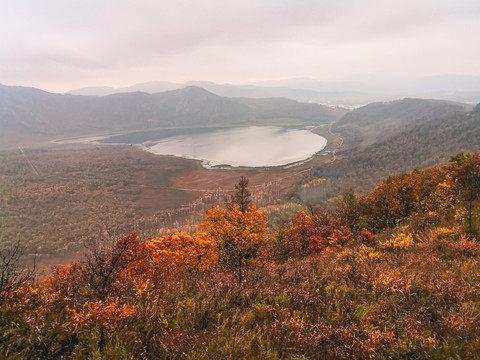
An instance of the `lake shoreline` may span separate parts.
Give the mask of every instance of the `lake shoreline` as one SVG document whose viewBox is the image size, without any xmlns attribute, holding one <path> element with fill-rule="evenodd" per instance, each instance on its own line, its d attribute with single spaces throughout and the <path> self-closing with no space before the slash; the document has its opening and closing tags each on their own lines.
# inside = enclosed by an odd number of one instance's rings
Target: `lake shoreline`
<svg viewBox="0 0 480 360">
<path fill-rule="evenodd" d="M 143 131 L 132 133 L 126 133 L 106 134 L 73 139 L 56 140 L 55 143 L 65 144 L 70 143 L 89 143 L 115 145 L 129 145 L 156 155 L 173 156 L 200 161 L 203 167 L 209 169 L 256 168 L 287 168 L 299 165 L 309 161 L 326 148 L 328 142 L 326 138 L 313 132 L 311 128 L 307 128 L 272 126 L 248 126 L 250 127 L 224 128 L 219 127 L 209 128 L 187 128 L 157 129 L 149 132 Z"/>
</svg>

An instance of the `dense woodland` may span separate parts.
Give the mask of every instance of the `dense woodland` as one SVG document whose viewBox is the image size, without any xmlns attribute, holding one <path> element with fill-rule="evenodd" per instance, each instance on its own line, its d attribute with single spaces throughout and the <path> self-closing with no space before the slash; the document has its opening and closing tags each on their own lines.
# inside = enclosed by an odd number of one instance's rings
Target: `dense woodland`
<svg viewBox="0 0 480 360">
<path fill-rule="evenodd" d="M 194 233 L 172 232 L 162 236 L 142 239 L 134 232 L 125 237 L 100 239 L 92 244 L 84 258 L 64 267 L 53 267 L 45 277 L 35 277 L 32 263 L 28 269 L 23 266 L 21 246 L 14 245 L 0 254 L 0 353 L 7 359 L 140 359 L 144 358 L 215 359 L 365 359 L 413 359 L 477 358 L 480 351 L 480 247 L 479 240 L 480 154 L 460 154 L 450 158 L 449 165 L 389 177 L 365 197 L 348 190 L 335 199 L 335 208 L 328 213 L 314 206 L 299 211 L 287 222 L 270 227 L 265 213 L 252 205 L 247 178 L 241 178 L 225 205 L 210 208 Z"/>
</svg>

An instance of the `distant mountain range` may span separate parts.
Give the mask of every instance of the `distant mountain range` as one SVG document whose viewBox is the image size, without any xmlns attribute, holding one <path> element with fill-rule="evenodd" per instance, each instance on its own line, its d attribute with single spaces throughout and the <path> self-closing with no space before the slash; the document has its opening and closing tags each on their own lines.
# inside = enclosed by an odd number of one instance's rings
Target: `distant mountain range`
<svg viewBox="0 0 480 360">
<path fill-rule="evenodd" d="M 472 103 L 480 103 L 480 76 L 445 76 L 415 79 L 402 79 L 394 81 L 379 81 L 370 83 L 354 82 L 324 82 L 306 78 L 298 78 L 279 80 L 262 81 L 243 85 L 221 84 L 205 81 L 192 81 L 184 83 L 174 83 L 163 81 L 154 81 L 136 84 L 131 86 L 122 88 L 100 87 L 94 87 L 72 90 L 69 94 L 80 95 L 104 96 L 109 94 L 140 91 L 150 93 L 163 92 L 183 88 L 189 86 L 196 86 L 201 87 L 219 96 L 258 98 L 283 97 L 303 102 L 312 102 L 334 106 L 344 106 L 353 108 L 377 101 L 387 101 L 407 97 L 440 99 Z"/>
<path fill-rule="evenodd" d="M 203 88 L 219 96 L 232 97 L 261 98 L 286 98 L 298 101 L 305 102 L 345 104 L 356 103 L 357 101 L 356 97 L 361 95 L 354 91 L 321 91 L 304 88 L 297 88 L 285 86 L 271 86 L 243 85 L 221 84 L 205 81 L 192 81 L 184 83 L 174 83 L 162 81 L 153 81 L 134 85 L 122 88 L 100 87 L 91 87 L 73 90 L 68 92 L 68 94 L 76 95 L 99 96 L 104 96 L 119 93 L 124 93 L 140 91 L 150 93 L 155 93 L 169 91 L 184 88 L 190 86 L 195 86 Z"/>
<path fill-rule="evenodd" d="M 120 93 L 106 96 L 86 96 L 66 94 L 54 94 L 32 88 L 6 86 L 0 85 L 0 147 L 11 146 L 19 139 L 26 136 L 43 135 L 43 137 L 66 136 L 80 136 L 93 134 L 132 131 L 174 127 L 237 126 L 266 124 L 301 125 L 314 125 L 327 124 L 342 117 L 346 111 L 315 104 L 302 103 L 286 99 L 250 99 L 221 97 L 202 88 L 191 86 L 181 89 L 151 94 L 143 92 Z"/>
</svg>

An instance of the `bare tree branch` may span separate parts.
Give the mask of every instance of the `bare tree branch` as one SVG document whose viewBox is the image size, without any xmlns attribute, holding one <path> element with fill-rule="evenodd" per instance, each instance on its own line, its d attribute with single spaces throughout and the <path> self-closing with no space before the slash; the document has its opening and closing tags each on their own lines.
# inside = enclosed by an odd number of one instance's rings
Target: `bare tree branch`
<svg viewBox="0 0 480 360">
<path fill-rule="evenodd" d="M 16 241 L 13 247 L 7 250 L 0 250 L 0 302 L 4 301 L 9 295 L 20 288 L 24 283 L 33 279 L 33 275 L 35 271 L 36 263 L 35 258 L 33 261 L 33 266 L 30 270 L 22 260 L 24 253 L 24 248 L 20 246 L 20 241 Z"/>
</svg>

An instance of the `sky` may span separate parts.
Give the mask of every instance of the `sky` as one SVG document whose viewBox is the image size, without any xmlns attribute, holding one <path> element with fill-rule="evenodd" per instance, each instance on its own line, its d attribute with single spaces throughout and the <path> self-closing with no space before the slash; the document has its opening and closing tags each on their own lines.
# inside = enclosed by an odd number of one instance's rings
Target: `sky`
<svg viewBox="0 0 480 360">
<path fill-rule="evenodd" d="M 260 81 L 304 77 L 327 82 L 386 81 L 420 77 L 431 77 L 447 75 L 480 76 L 480 0 L 252 0 L 248 1 L 214 0 L 1 0 L 0 20 L 0 84 L 38 87 L 49 92 L 64 92 L 82 87 L 97 86 L 123 87 L 149 81 L 168 81 L 180 83 L 192 80 L 206 80 L 218 83 L 242 84 Z"/>
</svg>

